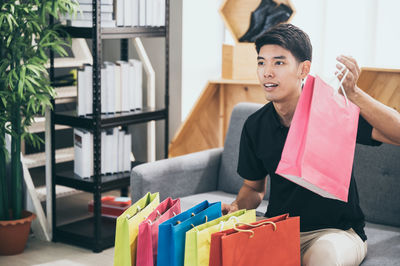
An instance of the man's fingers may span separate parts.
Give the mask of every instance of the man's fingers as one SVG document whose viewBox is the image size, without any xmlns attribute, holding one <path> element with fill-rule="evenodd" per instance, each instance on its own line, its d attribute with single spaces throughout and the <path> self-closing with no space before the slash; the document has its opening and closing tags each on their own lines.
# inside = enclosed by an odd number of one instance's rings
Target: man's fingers
<svg viewBox="0 0 400 266">
<path fill-rule="evenodd" d="M 349 56 L 347 56 L 343 55 L 343 57 L 347 59 L 349 61 L 354 65 L 354 69 L 355 69 L 357 76 L 359 75 L 361 70 L 360 69 L 357 62 L 353 57 Z"/>
<path fill-rule="evenodd" d="M 337 59 L 340 63 L 344 64 L 349 71 L 353 73 L 354 76 L 358 78 L 360 71 L 360 70 L 356 61 L 354 58 L 342 55 L 340 56 L 338 56 Z"/>
</svg>

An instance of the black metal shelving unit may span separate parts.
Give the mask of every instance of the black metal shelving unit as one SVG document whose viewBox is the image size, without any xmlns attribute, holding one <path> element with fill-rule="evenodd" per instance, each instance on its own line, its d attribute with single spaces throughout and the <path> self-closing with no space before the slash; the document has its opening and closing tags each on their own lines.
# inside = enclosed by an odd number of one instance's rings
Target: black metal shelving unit
<svg viewBox="0 0 400 266">
<path fill-rule="evenodd" d="M 165 27 L 129 27 L 101 28 L 100 19 L 100 0 L 93 0 L 93 28 L 64 27 L 64 30 L 74 38 L 92 38 L 93 68 L 93 115 L 87 116 L 77 116 L 76 111 L 70 111 L 62 112 L 52 111 L 51 117 L 52 155 L 51 161 L 52 165 L 52 217 L 53 241 L 59 241 L 89 248 L 95 252 L 99 252 L 114 245 L 115 233 L 115 220 L 101 216 L 101 193 L 116 189 L 126 189 L 130 184 L 130 172 L 125 172 L 112 175 L 101 175 L 101 133 L 102 129 L 160 120 L 165 120 L 165 158 L 168 154 L 168 126 L 169 102 L 169 0 L 166 0 L 166 6 Z M 141 110 L 105 115 L 101 113 L 101 85 L 100 81 L 102 58 L 102 52 L 101 39 L 121 39 L 121 60 L 128 60 L 128 39 L 135 37 L 165 37 L 165 107 L 160 109 L 145 108 Z M 67 126 L 83 128 L 93 133 L 94 163 L 94 176 L 88 179 L 84 179 L 74 174 L 73 170 L 61 172 L 56 172 L 55 163 L 55 124 L 67 125 Z M 94 204 L 92 217 L 85 217 L 80 220 L 65 225 L 57 226 L 57 213 L 55 191 L 55 185 L 61 185 L 92 193 Z M 50 54 L 50 79 L 54 78 L 54 55 Z"/>
</svg>

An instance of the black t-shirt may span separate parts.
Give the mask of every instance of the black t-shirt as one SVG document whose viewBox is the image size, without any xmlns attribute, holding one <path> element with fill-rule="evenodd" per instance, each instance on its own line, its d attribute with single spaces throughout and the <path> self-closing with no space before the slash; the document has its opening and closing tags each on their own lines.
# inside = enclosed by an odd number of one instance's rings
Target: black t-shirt
<svg viewBox="0 0 400 266">
<path fill-rule="evenodd" d="M 352 175 L 349 190 L 348 202 L 325 198 L 306 189 L 290 181 L 279 175 L 275 174 L 276 169 L 279 163 L 289 128 L 282 126 L 277 113 L 271 101 L 249 117 L 246 121 L 243 128 L 241 137 L 238 167 L 237 171 L 239 175 L 248 180 L 259 180 L 265 178 L 269 173 L 270 177 L 271 187 L 268 207 L 265 217 L 271 217 L 287 213 L 291 216 L 300 216 L 300 230 L 303 232 L 326 228 L 335 228 L 346 230 L 353 228 L 358 235 L 365 241 L 367 238 L 364 232 L 364 215 L 359 205 L 359 198 L 353 172 Z M 372 127 L 361 115 L 359 119 L 357 138 L 357 143 L 368 145 L 378 145 L 381 143 L 371 139 Z"/>
</svg>

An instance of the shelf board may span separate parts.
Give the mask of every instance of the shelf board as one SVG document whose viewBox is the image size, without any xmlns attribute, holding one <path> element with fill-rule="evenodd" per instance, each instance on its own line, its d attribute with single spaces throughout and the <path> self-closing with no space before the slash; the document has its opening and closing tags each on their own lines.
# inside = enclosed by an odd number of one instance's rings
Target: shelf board
<svg viewBox="0 0 400 266">
<path fill-rule="evenodd" d="M 128 125 L 152 121 L 153 120 L 160 120 L 165 118 L 166 111 L 163 109 L 143 108 L 145 109 L 119 113 L 113 114 L 102 114 L 100 126 L 102 129 Z M 77 127 L 85 129 L 90 130 L 92 129 L 93 121 L 93 116 L 90 115 L 86 116 L 78 116 L 75 110 L 71 111 L 55 112 L 55 124 L 65 125 L 73 127 Z"/>
<path fill-rule="evenodd" d="M 45 117 L 41 117 L 37 116 L 39 117 L 34 117 L 34 119 L 32 125 L 28 127 L 28 131 L 31 133 L 36 133 L 45 132 Z M 69 128 L 68 126 L 56 125 L 55 130 L 61 130 Z"/>
<path fill-rule="evenodd" d="M 70 223 L 61 226 L 57 226 L 54 231 L 55 240 L 83 247 L 85 248 L 94 249 L 95 245 L 94 230 L 94 217 L 87 218 Z M 99 244 L 98 250 L 93 251 L 98 252 L 107 248 L 114 246 L 115 238 L 116 219 L 105 217 L 101 217 L 101 240 Z"/>
<path fill-rule="evenodd" d="M 41 153 L 36 153 L 25 155 L 24 156 L 24 161 L 28 169 L 33 168 L 44 166 L 45 166 L 46 160 L 46 156 L 45 152 L 39 152 Z M 57 149 L 56 152 L 56 163 L 61 163 L 68 162 L 74 160 L 74 149 L 73 147 L 69 147 L 67 148 Z"/>
<path fill-rule="evenodd" d="M 55 182 L 56 184 L 88 192 L 94 192 L 95 188 L 94 177 L 84 179 L 74 173 L 72 169 L 67 171 L 57 173 L 55 177 Z M 115 174 L 109 175 L 103 175 L 99 178 L 101 178 L 101 183 L 99 191 L 104 192 L 130 186 L 130 172 L 124 172 L 122 173 Z"/>
<path fill-rule="evenodd" d="M 75 189 L 63 186 L 57 185 L 56 186 L 56 197 L 57 199 L 60 198 L 77 194 L 82 192 Z M 38 199 L 42 202 L 46 200 L 47 196 L 47 190 L 46 186 L 41 186 L 35 188 Z"/>
<path fill-rule="evenodd" d="M 119 39 L 139 37 L 166 37 L 166 32 L 165 27 L 149 27 L 147 26 L 145 27 L 125 27 L 105 28 L 101 28 L 101 39 Z M 93 38 L 93 28 L 86 28 L 66 26 L 62 28 L 73 37 L 76 38 Z"/>
</svg>

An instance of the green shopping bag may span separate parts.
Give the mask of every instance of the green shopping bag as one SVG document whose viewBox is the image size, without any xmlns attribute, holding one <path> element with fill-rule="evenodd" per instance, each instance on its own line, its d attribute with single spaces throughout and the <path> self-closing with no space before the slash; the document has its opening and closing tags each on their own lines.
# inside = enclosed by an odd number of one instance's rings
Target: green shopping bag
<svg viewBox="0 0 400 266">
<path fill-rule="evenodd" d="M 233 228 L 236 223 L 251 223 L 256 221 L 256 217 L 255 210 L 247 210 L 243 209 L 221 217 L 206 223 L 197 226 L 186 232 L 185 251 L 185 256 L 184 265 L 193 266 L 209 266 L 209 260 L 211 237 L 213 233 L 228 229 Z"/>
<path fill-rule="evenodd" d="M 128 266 L 135 265 L 136 261 L 137 238 L 138 232 L 138 227 L 141 222 L 159 205 L 160 201 L 158 192 L 151 194 L 149 191 L 144 197 L 139 200 L 130 207 L 122 214 L 117 218 L 116 229 L 115 245 L 114 258 L 114 266 Z"/>
</svg>

